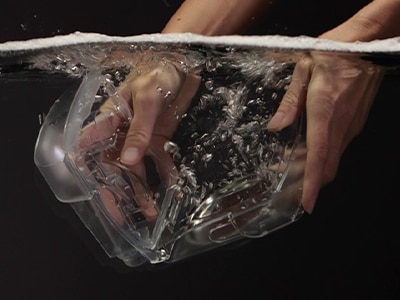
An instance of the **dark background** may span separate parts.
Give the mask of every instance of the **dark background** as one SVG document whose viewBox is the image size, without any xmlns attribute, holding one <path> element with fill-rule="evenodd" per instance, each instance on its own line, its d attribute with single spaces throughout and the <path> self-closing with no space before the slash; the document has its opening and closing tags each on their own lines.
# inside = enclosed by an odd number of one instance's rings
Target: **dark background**
<svg viewBox="0 0 400 300">
<path fill-rule="evenodd" d="M 395 105 L 400 93 L 399 77 L 389 75 L 383 82 L 364 130 L 353 142 L 344 154 L 336 180 L 323 188 L 313 214 L 306 215 L 297 222 L 266 237 L 219 249 L 173 264 L 133 269 L 126 268 L 117 260 L 108 259 L 68 206 L 57 202 L 33 164 L 33 151 L 39 128 L 39 115 L 48 111 L 54 100 L 72 83 L 69 79 L 55 77 L 50 81 L 39 78 L 23 79 L 18 77 L 0 81 L 0 154 L 2 171 L 0 205 L 0 298 L 5 300 L 14 299 L 247 299 L 255 298 L 272 299 L 400 299 L 400 258 L 398 172 L 400 161 L 396 144 L 399 134 L 399 127 Z M 54 1 L 10 1 L 2 0 L 0 4 L 0 42 L 50 36 L 80 31 L 123 36 L 159 32 L 181 2 L 176 0 L 121 1 L 117 2 L 83 1 L 58 2 Z M 317 35 L 343 21 L 368 1 L 295 1 L 283 0 L 278 4 L 250 29 L 249 34 Z"/>
</svg>

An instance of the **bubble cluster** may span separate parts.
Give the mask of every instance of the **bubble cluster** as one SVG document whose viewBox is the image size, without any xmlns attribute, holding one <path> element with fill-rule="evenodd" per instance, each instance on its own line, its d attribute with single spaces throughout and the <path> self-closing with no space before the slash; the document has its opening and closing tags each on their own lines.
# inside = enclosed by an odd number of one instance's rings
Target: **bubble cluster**
<svg viewBox="0 0 400 300">
<path fill-rule="evenodd" d="M 119 44 L 115 45 L 98 45 L 94 46 L 82 45 L 77 48 L 58 49 L 52 57 L 50 51 L 43 55 L 37 55 L 33 60 L 34 66 L 54 72 L 62 72 L 69 76 L 81 77 L 87 72 L 94 69 L 100 70 L 105 76 L 105 81 L 96 97 L 99 105 L 108 97 L 117 96 L 117 88 L 131 72 L 135 72 L 136 76 L 140 76 L 147 70 L 140 58 L 143 51 L 154 53 L 146 56 L 148 63 L 172 63 L 184 73 L 195 73 L 202 77 L 202 84 L 189 108 L 182 116 L 174 115 L 180 122 L 174 137 L 164 144 L 164 149 L 172 158 L 178 174 L 173 188 L 176 192 L 178 205 L 183 205 L 188 214 L 213 193 L 232 187 L 243 178 L 254 175 L 264 184 L 263 189 L 273 189 L 280 177 L 276 169 L 270 167 L 281 162 L 287 143 L 291 140 L 290 133 L 283 140 L 279 134 L 266 131 L 267 123 L 275 111 L 284 92 L 291 79 L 294 63 L 286 59 L 281 60 L 266 51 L 258 49 L 238 49 L 233 47 L 209 48 L 195 46 L 142 44 L 135 45 Z M 172 92 L 155 83 L 155 92 L 169 102 L 173 97 Z M 119 101 L 115 107 L 117 112 L 122 109 Z M 169 111 L 174 114 L 174 108 Z"/>
</svg>

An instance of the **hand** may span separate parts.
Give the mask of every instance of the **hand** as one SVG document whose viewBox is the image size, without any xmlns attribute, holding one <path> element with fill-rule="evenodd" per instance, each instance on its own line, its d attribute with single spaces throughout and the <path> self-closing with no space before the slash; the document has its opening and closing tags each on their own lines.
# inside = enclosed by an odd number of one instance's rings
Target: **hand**
<svg viewBox="0 0 400 300">
<path fill-rule="evenodd" d="M 347 54 L 319 53 L 315 52 L 299 61 L 294 70 L 291 83 L 288 88 L 277 111 L 268 124 L 268 129 L 272 131 L 278 131 L 293 123 L 305 107 L 307 118 L 307 129 L 306 134 L 307 156 L 304 176 L 302 196 L 302 203 L 305 210 L 310 213 L 312 212 L 317 196 L 321 187 L 335 178 L 340 158 L 346 148 L 353 138 L 360 133 L 366 120 L 380 82 L 382 72 L 378 67 L 368 63 L 359 58 Z"/>
<path fill-rule="evenodd" d="M 200 84 L 200 77 L 187 71 L 177 58 L 172 59 L 150 53 L 142 55 L 128 76 L 118 89 L 117 94 L 111 97 L 101 106 L 99 114 L 94 122 L 84 128 L 80 141 L 80 147 L 86 149 L 119 133 L 113 149 L 105 151 L 102 155 L 112 173 L 129 173 L 130 180 L 136 193 L 136 202 L 141 207 L 143 215 L 149 220 L 154 219 L 157 215 L 154 201 L 146 194 L 146 168 L 143 160 L 145 155 L 151 157 L 155 165 L 161 181 L 167 188 L 174 184 L 173 180 L 177 177 L 177 172 L 174 164 L 171 155 L 164 150 L 165 143 L 171 139 L 183 115 L 188 108 Z M 111 194 L 109 189 L 100 189 L 100 195 L 107 209 L 118 223 L 122 223 L 124 219 L 117 207 L 121 206 L 116 195 Z M 119 168 L 113 162 L 120 164 Z"/>
</svg>

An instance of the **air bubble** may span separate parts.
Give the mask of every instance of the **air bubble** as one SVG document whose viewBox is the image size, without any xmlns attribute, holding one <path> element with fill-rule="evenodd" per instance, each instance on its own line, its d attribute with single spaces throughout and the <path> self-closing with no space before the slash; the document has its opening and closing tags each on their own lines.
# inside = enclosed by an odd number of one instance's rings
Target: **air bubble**
<svg viewBox="0 0 400 300">
<path fill-rule="evenodd" d="M 256 89 L 256 93 L 261 94 L 263 93 L 264 89 L 264 87 L 262 86 L 258 86 Z"/>
<path fill-rule="evenodd" d="M 213 86 L 214 82 L 211 80 L 207 80 L 205 83 L 205 87 L 209 90 L 211 90 L 209 91 L 213 90 L 214 87 Z"/>
<path fill-rule="evenodd" d="M 164 99 L 168 99 L 172 94 L 172 92 L 171 91 L 167 91 L 164 96 Z"/>
<path fill-rule="evenodd" d="M 157 86 L 156 89 L 157 93 L 159 94 L 163 93 L 163 89 L 161 87 Z"/>
<path fill-rule="evenodd" d="M 204 162 L 208 162 L 212 160 L 213 155 L 210 153 L 208 153 L 202 156 L 202 161 Z"/>
</svg>

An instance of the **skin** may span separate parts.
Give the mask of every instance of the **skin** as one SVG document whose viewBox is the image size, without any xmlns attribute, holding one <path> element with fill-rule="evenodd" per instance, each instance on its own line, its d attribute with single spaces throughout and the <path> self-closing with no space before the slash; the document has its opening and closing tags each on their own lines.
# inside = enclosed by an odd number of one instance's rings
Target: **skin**
<svg viewBox="0 0 400 300">
<path fill-rule="evenodd" d="M 120 161 L 129 171 L 130 181 L 134 188 L 137 203 L 141 208 L 142 213 L 148 221 L 154 221 L 159 212 L 146 184 L 146 169 L 142 157 L 147 156 L 152 159 L 162 182 L 168 187 L 174 184 L 177 173 L 171 155 L 164 150 L 165 143 L 171 139 L 183 115 L 186 111 L 199 86 L 201 78 L 195 74 L 186 72 L 171 62 L 160 57 L 155 57 L 153 53 L 142 53 L 140 57 L 135 57 L 140 61 L 118 89 L 118 96 L 107 99 L 100 109 L 100 113 L 93 122 L 85 127 L 81 133 L 79 145 L 81 149 L 89 149 L 96 146 L 96 144 L 112 137 L 115 132 L 121 132 L 124 139 L 118 139 L 113 148 L 102 152 L 102 158 L 104 162 L 111 162 L 108 166 L 109 170 L 115 168 L 115 172 L 119 172 L 118 168 L 113 167 L 111 163 Z M 124 218 L 117 207 L 119 201 L 105 188 L 99 188 L 100 196 L 106 208 L 118 224 L 123 224 Z M 130 121 L 129 128 L 125 127 L 126 121 Z"/>
<path fill-rule="evenodd" d="M 321 187 L 335 178 L 341 156 L 352 139 L 360 133 L 365 123 L 377 89 L 381 75 L 378 69 L 369 74 L 363 69 L 363 74 L 345 80 L 337 70 L 340 66 L 346 69 L 352 68 L 350 62 L 345 59 L 339 57 L 329 64 L 329 58 L 319 56 L 314 58 L 314 63 L 309 58 L 298 64 L 294 74 L 294 81 L 285 95 L 277 112 L 268 125 L 269 130 L 278 131 L 291 124 L 304 108 L 307 112 L 307 131 L 306 135 L 307 147 L 307 156 L 303 186 L 302 203 L 305 210 L 311 214 Z M 400 0 L 374 0 L 345 22 L 321 35 L 320 38 L 345 42 L 368 41 L 393 37 L 400 35 Z M 332 67 L 324 68 L 320 66 L 325 65 L 336 65 L 336 76 L 332 77 Z M 364 91 L 362 94 L 353 92 L 357 90 Z"/>
<path fill-rule="evenodd" d="M 307 110 L 307 155 L 302 195 L 302 203 L 305 210 L 311 214 L 321 187 L 335 178 L 341 156 L 352 139 L 360 133 L 366 120 L 381 78 L 381 71 L 365 67 L 358 70 L 355 66 L 357 62 L 341 56 L 329 57 L 314 53 L 297 63 L 293 76 L 293 80 L 278 110 L 268 125 L 270 131 L 279 131 L 294 122 L 303 110 Z M 171 126 L 164 126 L 170 122 L 167 112 L 172 106 L 166 108 L 165 103 L 155 92 L 155 87 L 151 85 L 155 78 L 163 84 L 163 89 L 172 91 L 174 95 L 173 106 L 185 108 L 183 104 L 194 95 L 189 92 L 200 82 L 196 78 L 170 68 L 164 68 L 157 65 L 153 70 L 140 77 L 131 76 L 121 88 L 121 96 L 129 102 L 135 112 L 121 154 L 121 163 L 143 175 L 143 155 L 160 152 L 161 143 L 156 143 L 156 151 L 150 142 L 160 136 L 170 137 L 176 127 L 176 122 Z M 241 33 L 271 5 L 272 1 L 258 0 L 247 1 L 239 0 L 186 0 L 165 26 L 163 33 L 189 32 L 206 35 L 221 35 Z M 345 22 L 321 35 L 320 38 L 346 42 L 365 41 L 388 38 L 400 35 L 400 0 L 374 0 Z M 354 90 L 362 91 L 355 95 Z M 164 155 L 165 161 L 170 165 Z"/>
<path fill-rule="evenodd" d="M 162 31 L 164 33 L 182 33 L 187 32 L 205 35 L 221 35 L 238 34 L 243 32 L 266 10 L 273 4 L 274 0 L 270 1 L 262 0 L 209 0 L 186 0 L 171 18 Z"/>
</svg>

